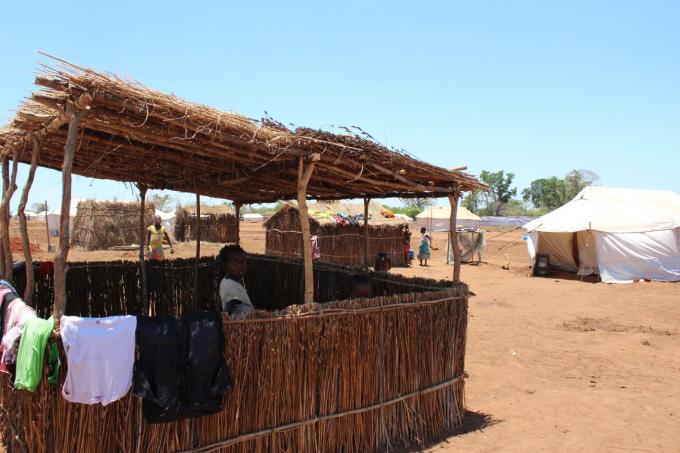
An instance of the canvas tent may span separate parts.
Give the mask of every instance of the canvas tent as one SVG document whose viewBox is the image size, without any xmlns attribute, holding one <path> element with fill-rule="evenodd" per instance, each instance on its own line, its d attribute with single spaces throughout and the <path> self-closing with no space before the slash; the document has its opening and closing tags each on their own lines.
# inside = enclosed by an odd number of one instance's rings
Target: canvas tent
<svg viewBox="0 0 680 453">
<path fill-rule="evenodd" d="M 60 228 L 61 210 L 52 210 L 47 212 L 47 219 L 49 235 L 53 237 L 58 237 Z M 72 198 L 71 201 L 69 215 L 70 219 L 69 224 L 69 238 L 73 236 L 73 230 L 74 222 L 77 212 L 77 206 L 80 201 L 83 201 L 83 199 L 77 198 Z"/>
<path fill-rule="evenodd" d="M 582 275 L 599 274 L 602 281 L 610 283 L 626 283 L 649 276 L 654 280 L 665 281 L 680 281 L 680 195 L 667 191 L 608 188 L 591 186 L 584 189 L 569 203 L 546 215 L 525 224 L 523 228 L 528 231 L 528 249 L 532 262 L 537 253 L 548 254 L 552 267 Z"/>
<path fill-rule="evenodd" d="M 451 211 L 451 207 L 432 206 L 427 208 L 416 216 L 416 220 L 418 229 L 424 227 L 433 232 L 441 232 L 449 230 L 449 222 Z M 481 224 L 481 219 L 464 207 L 459 206 L 457 213 L 457 225 L 466 228 L 471 228 L 478 229 Z"/>
</svg>

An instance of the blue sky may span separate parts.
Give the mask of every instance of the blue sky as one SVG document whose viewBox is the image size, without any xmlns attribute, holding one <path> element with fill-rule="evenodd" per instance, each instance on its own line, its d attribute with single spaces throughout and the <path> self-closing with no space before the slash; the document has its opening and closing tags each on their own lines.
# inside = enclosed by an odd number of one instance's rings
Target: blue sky
<svg viewBox="0 0 680 453">
<path fill-rule="evenodd" d="M 223 2 L 126 2 L 9 2 L 4 5 L 0 41 L 3 59 L 0 93 L 0 121 L 7 122 L 23 98 L 31 93 L 40 50 L 95 69 L 115 72 L 159 90 L 172 92 L 185 98 L 261 118 L 265 111 L 278 120 L 306 126 L 359 125 L 382 142 L 406 150 L 427 161 L 446 167 L 465 165 L 476 175 L 483 169 L 513 171 L 520 191 L 536 178 L 564 174 L 576 167 L 598 172 L 602 185 L 680 190 L 680 1 L 500 1 L 457 2 L 244 2 L 240 5 Z M 72 196 L 129 199 L 135 195 L 122 184 L 75 177 Z M 54 207 L 60 200 L 60 175 L 44 169 L 39 173 L 29 202 L 46 200 Z M 19 180 L 22 184 L 27 169 L 22 167 Z"/>
</svg>

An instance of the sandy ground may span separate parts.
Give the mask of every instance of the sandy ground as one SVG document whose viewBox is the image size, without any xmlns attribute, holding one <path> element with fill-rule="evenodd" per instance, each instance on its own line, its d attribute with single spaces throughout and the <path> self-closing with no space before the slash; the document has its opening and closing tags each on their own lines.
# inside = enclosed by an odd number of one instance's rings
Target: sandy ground
<svg viewBox="0 0 680 453">
<path fill-rule="evenodd" d="M 485 262 L 478 266 L 464 265 L 461 276 L 475 294 L 471 299 L 466 368 L 469 375 L 466 388 L 467 413 L 464 429 L 427 448 L 432 451 L 540 451 L 635 452 L 680 451 L 680 284 L 646 283 L 619 285 L 584 282 L 563 276 L 548 278 L 529 278 L 525 245 L 519 232 L 490 232 Z M 444 263 L 445 235 L 436 234 L 434 246 L 443 246 L 433 253 L 430 267 L 413 266 L 392 271 L 433 278 L 450 278 L 452 268 Z M 260 224 L 242 224 L 243 244 L 247 251 L 262 253 L 264 249 L 264 231 Z M 137 252 L 86 252 L 76 249 L 70 255 L 70 260 L 135 259 Z M 31 235 L 45 251 L 44 223 L 35 222 L 31 227 Z M 195 255 L 194 243 L 178 244 L 175 256 L 188 257 Z M 203 243 L 202 252 L 207 255 L 215 254 L 220 245 Z M 36 257 L 48 257 L 52 255 L 41 251 Z M 508 262 L 511 270 L 501 269 Z"/>
</svg>

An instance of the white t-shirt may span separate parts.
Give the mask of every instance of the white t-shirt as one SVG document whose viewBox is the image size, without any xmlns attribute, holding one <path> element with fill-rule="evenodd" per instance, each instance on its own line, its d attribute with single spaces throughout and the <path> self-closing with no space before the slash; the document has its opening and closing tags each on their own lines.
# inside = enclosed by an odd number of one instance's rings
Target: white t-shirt
<svg viewBox="0 0 680 453">
<path fill-rule="evenodd" d="M 219 292 L 222 305 L 223 311 L 228 312 L 228 303 L 233 300 L 238 300 L 240 303 L 235 304 L 233 309 L 232 316 L 247 313 L 255 309 L 251 301 L 245 288 L 239 283 L 234 280 L 227 278 L 223 278 L 220 284 Z"/>
<path fill-rule="evenodd" d="M 119 399 L 127 394 L 132 384 L 133 368 L 135 356 L 135 335 L 137 320 L 135 316 L 115 316 L 99 318 L 83 318 L 76 316 L 62 316 L 60 323 L 61 336 L 67 360 L 67 374 L 62 391 L 63 397 L 68 401 L 74 403 L 106 405 Z"/>
</svg>

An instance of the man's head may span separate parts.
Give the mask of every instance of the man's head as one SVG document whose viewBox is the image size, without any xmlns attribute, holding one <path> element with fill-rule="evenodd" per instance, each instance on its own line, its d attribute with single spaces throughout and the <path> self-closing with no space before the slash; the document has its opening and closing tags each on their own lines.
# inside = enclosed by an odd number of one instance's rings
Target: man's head
<svg viewBox="0 0 680 453">
<path fill-rule="evenodd" d="M 159 215 L 155 215 L 157 216 L 154 216 L 154 224 L 158 227 L 162 226 L 161 225 L 161 222 L 162 220 L 160 216 Z"/>
<path fill-rule="evenodd" d="M 350 284 L 350 298 L 367 298 L 371 297 L 371 284 L 370 280 L 367 275 L 361 274 L 356 274 L 351 277 Z"/>
<path fill-rule="evenodd" d="M 245 273 L 246 263 L 245 256 L 245 252 L 239 245 L 234 244 L 223 247 L 220 251 L 218 257 L 225 275 L 230 278 L 238 281 L 242 280 Z"/>
</svg>

